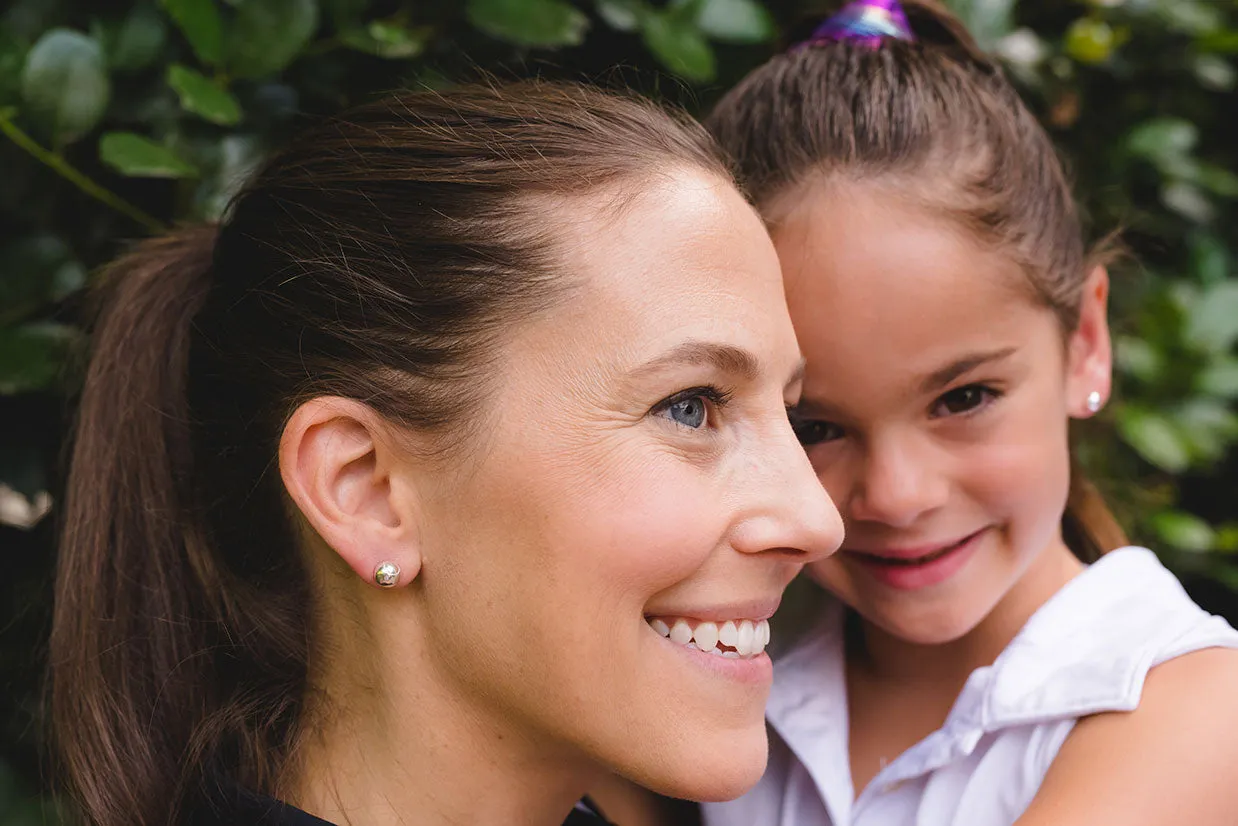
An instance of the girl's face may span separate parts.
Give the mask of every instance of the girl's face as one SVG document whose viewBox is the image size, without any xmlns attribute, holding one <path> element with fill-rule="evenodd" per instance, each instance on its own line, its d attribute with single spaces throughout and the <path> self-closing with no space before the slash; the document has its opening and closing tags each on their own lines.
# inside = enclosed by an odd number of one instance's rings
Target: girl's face
<svg viewBox="0 0 1238 826">
<path fill-rule="evenodd" d="M 660 792 L 703 800 L 736 797 L 759 778 L 767 756 L 763 710 L 772 675 L 762 636 L 786 586 L 804 564 L 831 554 L 841 541 L 841 522 L 796 439 L 786 412 L 799 399 L 803 361 L 788 317 L 776 254 L 759 219 L 731 186 L 699 172 L 668 172 L 615 209 L 564 205 L 552 218 L 567 227 L 558 251 L 574 285 L 561 302 L 514 332 L 497 365 L 498 385 L 487 404 L 482 435 L 458 469 L 418 496 L 424 524 L 418 627 L 427 662 L 479 724 L 501 732 L 495 748 L 519 744 L 563 773 L 563 766 L 612 770 Z M 710 652 L 685 644 L 690 631 Z"/>
<path fill-rule="evenodd" d="M 1054 312 L 1035 303 L 1023 272 L 998 251 L 985 249 L 956 228 L 873 188 L 816 184 L 773 205 L 773 235 L 786 280 L 789 308 L 808 364 L 802 400 L 793 419 L 815 469 L 842 514 L 847 532 L 841 553 L 811 566 L 812 575 L 876 626 L 903 640 L 925 644 L 949 642 L 969 633 L 1004 600 L 1019 600 L 1019 584 L 1034 582 L 1037 560 L 1067 558 L 1059 529 L 1069 487 L 1068 417 L 1087 415 L 1088 394 L 1109 391 L 1109 341 L 1104 317 L 1106 281 L 1101 270 L 1088 282 L 1079 329 L 1066 341 Z"/>
</svg>

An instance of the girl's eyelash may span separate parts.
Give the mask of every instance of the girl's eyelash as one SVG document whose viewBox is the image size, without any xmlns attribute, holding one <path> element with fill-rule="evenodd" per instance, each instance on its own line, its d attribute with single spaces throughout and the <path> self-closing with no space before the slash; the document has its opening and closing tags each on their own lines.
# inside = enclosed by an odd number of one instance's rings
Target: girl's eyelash
<svg viewBox="0 0 1238 826">
<path fill-rule="evenodd" d="M 967 417 L 980 413 L 1004 395 L 1003 391 L 988 384 L 973 382 L 952 389 L 941 395 L 934 404 L 934 411 L 942 407 L 949 397 L 968 391 L 975 391 L 981 394 L 982 398 L 980 402 L 966 409 L 955 412 L 947 411 L 945 415 L 952 417 Z"/>
</svg>

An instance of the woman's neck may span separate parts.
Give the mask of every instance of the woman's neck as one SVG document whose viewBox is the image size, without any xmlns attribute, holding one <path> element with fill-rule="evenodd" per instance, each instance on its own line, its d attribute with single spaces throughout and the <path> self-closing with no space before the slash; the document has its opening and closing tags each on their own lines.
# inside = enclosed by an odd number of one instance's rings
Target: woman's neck
<svg viewBox="0 0 1238 826">
<path fill-rule="evenodd" d="M 867 622 L 861 622 L 862 634 L 859 647 L 848 650 L 849 666 L 861 667 L 872 680 L 914 684 L 927 688 L 936 685 L 944 689 L 953 688 L 951 702 L 971 673 L 978 668 L 992 664 L 1033 615 L 1084 567 L 1061 540 L 1057 539 L 1041 552 L 1012 588 L 977 626 L 957 640 L 941 644 L 925 645 L 898 638 Z"/>
<path fill-rule="evenodd" d="M 450 824 L 504 823 L 513 826 L 559 826 L 588 787 L 602 774 L 586 757 L 558 742 L 540 737 L 482 699 L 453 689 L 452 681 L 436 673 L 433 658 L 420 655 L 408 633 L 402 641 L 390 640 L 386 650 L 399 650 L 396 664 L 376 664 L 344 646 L 331 647 L 338 654 L 314 683 L 321 687 L 306 714 L 307 728 L 287 776 L 285 801 L 335 824 L 434 826 Z M 407 630 L 407 623 L 391 623 Z"/>
<path fill-rule="evenodd" d="M 422 714 L 410 708 L 393 719 L 344 717 L 309 736 L 301 752 L 289 802 L 334 824 L 433 826 L 452 824 L 500 823 L 524 826 L 559 826 L 594 776 L 576 776 L 569 764 L 549 760 L 511 741 L 507 734 L 483 726 L 453 726 L 445 718 Z"/>
</svg>

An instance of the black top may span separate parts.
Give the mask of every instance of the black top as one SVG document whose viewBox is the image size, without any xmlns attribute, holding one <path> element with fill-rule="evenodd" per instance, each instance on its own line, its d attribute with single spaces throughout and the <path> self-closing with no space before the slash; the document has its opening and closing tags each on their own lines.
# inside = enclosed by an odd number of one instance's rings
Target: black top
<svg viewBox="0 0 1238 826">
<path fill-rule="evenodd" d="M 229 794 L 226 799 L 215 805 L 201 807 L 189 820 L 190 826 L 335 826 L 329 822 L 275 799 L 242 790 Z M 562 826 L 611 826 L 586 799 L 571 812 Z"/>
</svg>

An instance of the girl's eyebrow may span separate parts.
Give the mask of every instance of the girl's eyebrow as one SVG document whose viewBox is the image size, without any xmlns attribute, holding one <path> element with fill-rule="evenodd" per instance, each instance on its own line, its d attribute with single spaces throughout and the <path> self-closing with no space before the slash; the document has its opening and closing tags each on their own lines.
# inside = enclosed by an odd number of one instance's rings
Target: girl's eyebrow
<svg viewBox="0 0 1238 826">
<path fill-rule="evenodd" d="M 1012 355 L 1017 351 L 1018 347 L 1009 347 L 996 350 L 968 354 L 933 372 L 922 381 L 920 387 L 922 393 L 929 393 L 942 388 L 961 376 L 983 365 L 1002 360 Z"/>
</svg>

